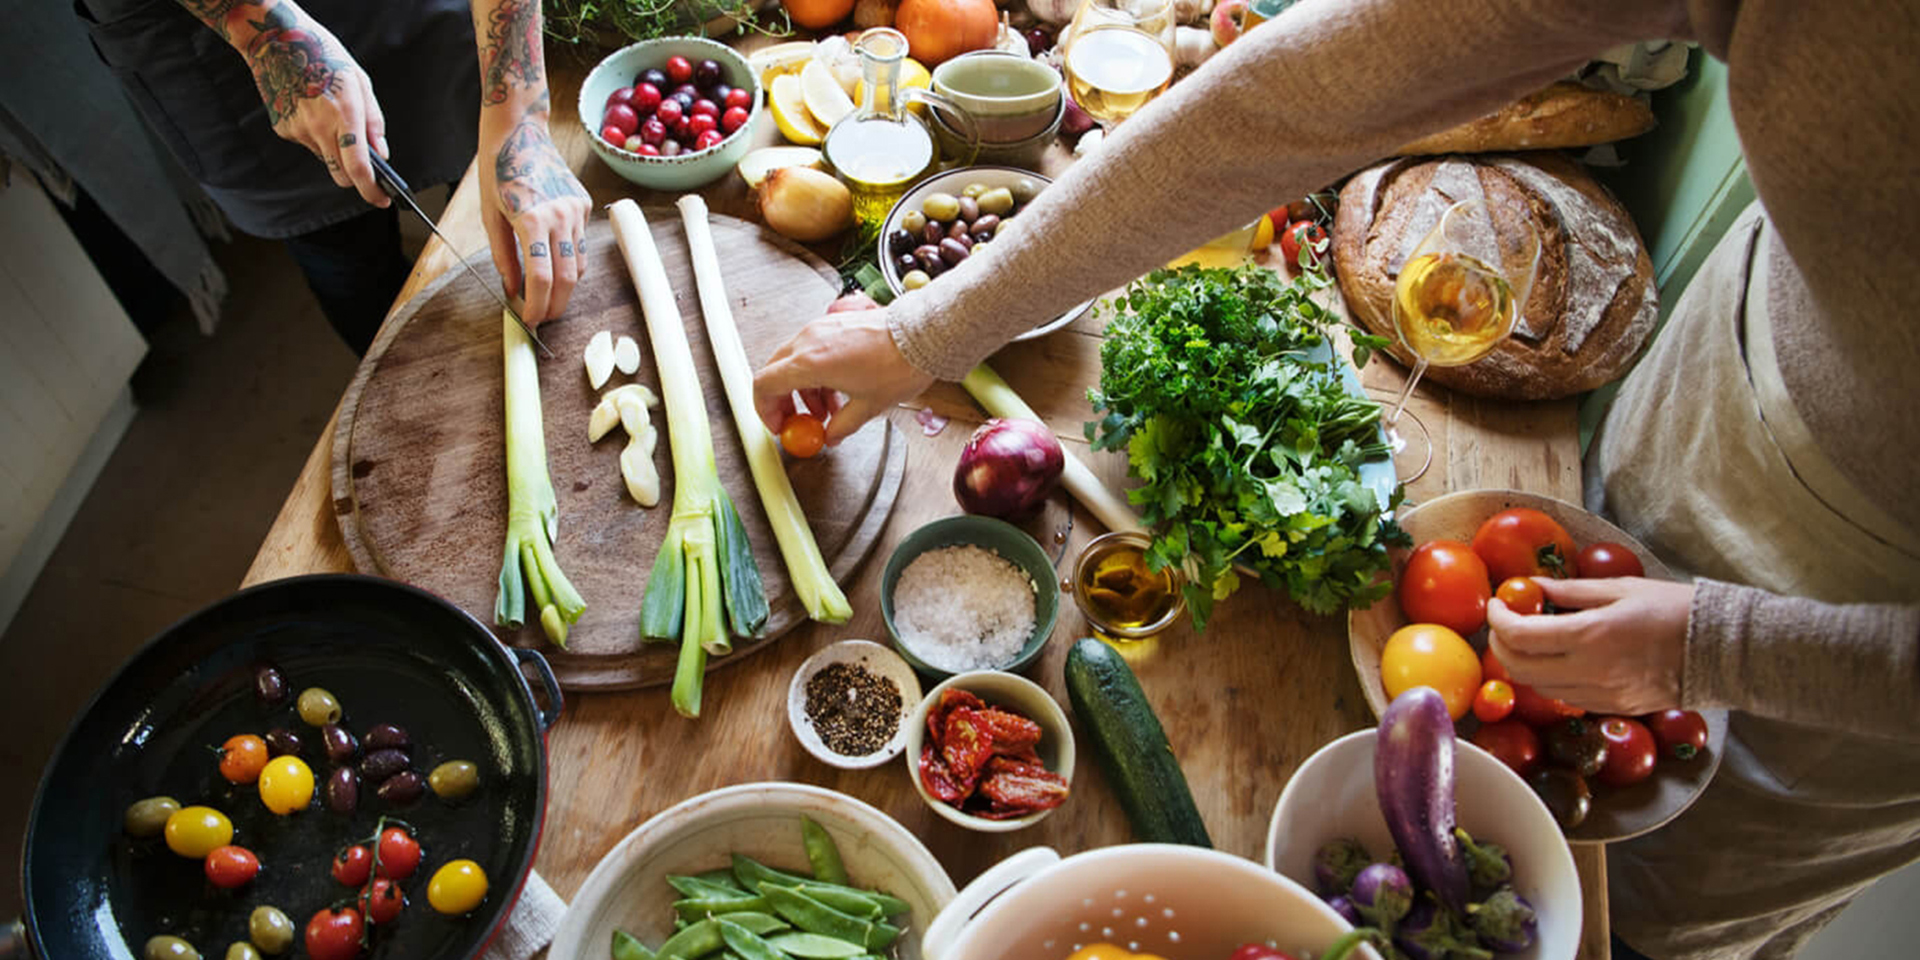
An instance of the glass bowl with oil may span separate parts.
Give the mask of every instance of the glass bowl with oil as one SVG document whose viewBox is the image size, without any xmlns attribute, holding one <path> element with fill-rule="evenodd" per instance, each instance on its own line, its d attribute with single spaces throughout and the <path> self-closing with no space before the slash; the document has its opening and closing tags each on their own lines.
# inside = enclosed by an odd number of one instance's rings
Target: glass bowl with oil
<svg viewBox="0 0 1920 960">
<path fill-rule="evenodd" d="M 1080 553 L 1073 567 L 1072 592 L 1076 606 L 1101 638 L 1116 641 L 1141 640 L 1161 633 L 1185 612 L 1184 574 L 1173 566 L 1156 572 L 1148 568 L 1145 553 L 1151 542 L 1146 534 L 1130 531 L 1110 532 L 1092 540 Z"/>
</svg>

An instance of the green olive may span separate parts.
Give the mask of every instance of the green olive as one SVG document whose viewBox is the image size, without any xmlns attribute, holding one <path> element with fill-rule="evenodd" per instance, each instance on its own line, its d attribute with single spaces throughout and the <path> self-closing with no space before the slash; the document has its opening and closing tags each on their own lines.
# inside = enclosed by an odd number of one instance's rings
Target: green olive
<svg viewBox="0 0 1920 960">
<path fill-rule="evenodd" d="M 297 711 L 303 721 L 314 727 L 319 727 L 340 722 L 343 715 L 341 704 L 330 692 L 322 688 L 312 687 L 304 690 L 300 693 L 297 702 Z"/>
<path fill-rule="evenodd" d="M 959 209 L 958 199 L 952 195 L 942 192 L 936 192 L 926 196 L 922 203 L 922 211 L 929 220 L 951 221 L 957 217 Z"/>
<path fill-rule="evenodd" d="M 1001 187 L 984 192 L 977 200 L 981 213 L 1005 217 L 1014 209 L 1015 199 L 1009 188 Z"/>
<path fill-rule="evenodd" d="M 143 953 L 144 960 L 201 960 L 200 953 L 186 941 L 177 937 L 164 935 L 152 937 L 145 943 Z"/>
<path fill-rule="evenodd" d="M 147 838 L 160 835 L 168 819 L 181 808 L 181 804 L 170 796 L 154 796 L 136 802 L 128 807 L 123 816 L 123 825 L 127 833 L 137 838 Z"/>
<path fill-rule="evenodd" d="M 476 765 L 463 759 L 443 762 L 429 773 L 428 785 L 436 796 L 445 801 L 459 801 L 473 794 L 480 786 L 480 776 Z"/>
<path fill-rule="evenodd" d="M 1030 178 L 1021 178 L 1012 185 L 1010 191 L 1015 201 L 1021 204 L 1029 203 L 1037 196 L 1041 189 L 1038 183 Z"/>
<path fill-rule="evenodd" d="M 966 185 L 962 192 L 962 196 L 975 199 L 987 191 L 988 187 L 984 183 L 974 182 Z"/>
<path fill-rule="evenodd" d="M 261 952 L 248 942 L 241 941 L 230 944 L 225 956 L 225 960 L 263 960 Z"/>
<path fill-rule="evenodd" d="M 292 947 L 295 935 L 293 923 L 285 913 L 273 906 L 261 906 L 253 909 L 248 922 L 249 936 L 253 944 L 266 954 L 277 955 L 285 952 Z"/>
<path fill-rule="evenodd" d="M 912 234 L 919 234 L 923 229 L 927 221 L 927 217 L 921 210 L 908 210 L 902 216 L 899 227 Z"/>
<path fill-rule="evenodd" d="M 916 269 L 905 274 L 901 279 L 902 288 L 909 291 L 916 290 L 927 285 L 930 281 L 930 276 L 923 270 Z"/>
</svg>

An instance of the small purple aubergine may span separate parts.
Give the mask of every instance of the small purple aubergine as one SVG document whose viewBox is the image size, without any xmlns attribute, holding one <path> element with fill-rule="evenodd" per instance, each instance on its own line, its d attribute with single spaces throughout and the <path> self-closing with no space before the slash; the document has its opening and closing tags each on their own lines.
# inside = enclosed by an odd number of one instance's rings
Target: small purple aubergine
<svg viewBox="0 0 1920 960">
<path fill-rule="evenodd" d="M 1480 903 L 1469 906 L 1469 923 L 1485 945 L 1500 953 L 1512 953 L 1522 951 L 1531 946 L 1537 935 L 1537 914 L 1530 904 L 1510 887 L 1503 887 Z"/>
<path fill-rule="evenodd" d="M 1347 896 L 1356 910 L 1368 923 L 1390 931 L 1413 906 L 1415 893 L 1411 880 L 1401 868 L 1385 863 L 1376 863 L 1363 868 L 1356 877 Z"/>
<path fill-rule="evenodd" d="M 1354 879 L 1363 868 L 1373 862 L 1373 858 L 1360 842 L 1351 838 L 1339 838 L 1324 844 L 1316 853 L 1313 866 L 1313 874 L 1317 889 L 1325 896 L 1345 894 L 1351 887 Z"/>
<path fill-rule="evenodd" d="M 1393 931 L 1394 942 L 1409 960 L 1491 960 L 1493 953 L 1480 945 L 1474 933 L 1448 911 L 1442 908 L 1430 897 L 1421 897 Z"/>
<path fill-rule="evenodd" d="M 1326 901 L 1329 906 L 1352 926 L 1359 927 L 1364 923 L 1362 916 L 1349 898 L 1344 895 L 1334 895 Z"/>
</svg>

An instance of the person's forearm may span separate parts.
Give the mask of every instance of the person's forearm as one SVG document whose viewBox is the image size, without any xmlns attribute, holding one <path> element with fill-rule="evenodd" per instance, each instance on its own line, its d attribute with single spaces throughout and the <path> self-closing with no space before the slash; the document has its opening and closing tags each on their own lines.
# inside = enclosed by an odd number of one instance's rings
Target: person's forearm
<svg viewBox="0 0 1920 960">
<path fill-rule="evenodd" d="M 300 100 L 331 93 L 342 82 L 341 72 L 351 67 L 351 61 L 327 31 L 315 24 L 307 13 L 291 0 L 179 0 L 183 7 L 217 33 L 247 59 L 269 114 L 269 121 L 276 126 L 293 113 Z"/>
<path fill-rule="evenodd" d="M 548 83 L 544 62 L 542 23 L 539 0 L 473 0 L 471 8 L 476 31 L 481 79 L 481 128 L 508 129 L 535 114 L 544 123 L 548 107 Z"/>
<path fill-rule="evenodd" d="M 941 378 L 956 379 L 1005 340 L 1087 298 L 1110 290 L 1284 202 L 1331 182 L 1421 135 L 1481 116 L 1575 68 L 1594 53 L 1617 43 L 1685 34 L 1685 4 L 1679 0 L 1638 0 L 1603 4 L 1558 0 L 1307 0 L 1239 39 L 1116 130 L 1097 152 L 1081 161 L 1017 217 L 982 256 L 888 308 L 895 340 L 910 363 Z"/>
<path fill-rule="evenodd" d="M 1689 617 L 1681 696 L 1686 707 L 1727 707 L 1778 719 L 1903 740 L 1920 738 L 1914 719 L 1920 715 L 1920 606 L 1887 604 L 1827 604 L 1807 599 L 1783 597 L 1754 588 L 1702 580 L 1697 585 Z"/>
</svg>

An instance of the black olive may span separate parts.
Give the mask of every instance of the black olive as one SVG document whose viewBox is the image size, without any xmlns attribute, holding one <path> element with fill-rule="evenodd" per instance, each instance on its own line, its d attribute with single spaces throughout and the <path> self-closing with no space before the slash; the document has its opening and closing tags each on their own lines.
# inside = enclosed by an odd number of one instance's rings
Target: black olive
<svg viewBox="0 0 1920 960">
<path fill-rule="evenodd" d="M 919 268 L 919 262 L 912 252 L 909 252 L 895 257 L 895 267 L 903 277 L 907 273 Z"/>
<path fill-rule="evenodd" d="M 415 802 L 423 795 L 425 788 L 425 781 L 417 772 L 406 770 L 392 775 L 383 781 L 377 789 L 378 796 L 387 803 L 402 806 L 409 805 Z"/>
<path fill-rule="evenodd" d="M 301 752 L 303 744 L 298 734 L 286 728 L 273 728 L 264 737 L 271 757 L 286 756 L 298 756 Z"/>
<path fill-rule="evenodd" d="M 324 800 L 328 809 L 336 813 L 350 815 L 356 812 L 359 798 L 359 777 L 351 767 L 343 766 L 333 771 L 326 782 L 324 790 Z"/>
<path fill-rule="evenodd" d="M 916 237 L 910 232 L 902 228 L 896 228 L 889 236 L 888 251 L 895 256 L 905 253 L 910 253 L 916 244 Z"/>
<path fill-rule="evenodd" d="M 405 729 L 392 724 L 379 724 L 369 730 L 364 739 L 364 744 L 369 751 L 387 749 L 411 750 L 412 743 Z"/>
<path fill-rule="evenodd" d="M 360 772 L 368 782 L 381 782 L 408 768 L 410 763 L 407 754 L 397 749 L 391 748 L 369 752 L 361 761 Z"/>
<path fill-rule="evenodd" d="M 284 701 L 288 695 L 289 688 L 284 678 L 278 669 L 270 665 L 262 665 L 256 669 L 254 680 L 255 693 L 259 701 L 268 705 L 276 705 Z"/>
<path fill-rule="evenodd" d="M 359 743 L 352 733 L 339 724 L 327 724 L 321 728 L 322 742 L 329 761 L 337 766 L 350 763 L 359 752 Z"/>
</svg>

